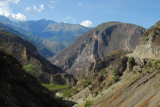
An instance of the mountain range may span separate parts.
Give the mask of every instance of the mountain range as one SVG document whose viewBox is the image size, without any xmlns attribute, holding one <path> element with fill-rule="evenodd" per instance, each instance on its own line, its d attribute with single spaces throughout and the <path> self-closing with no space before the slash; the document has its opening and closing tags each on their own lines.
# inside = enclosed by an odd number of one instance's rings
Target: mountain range
<svg viewBox="0 0 160 107">
<path fill-rule="evenodd" d="M 2 16 L 0 16 L 0 22 L 15 30 L 24 35 L 27 36 L 27 39 L 36 46 L 40 54 L 45 57 L 50 57 L 54 55 L 58 52 L 71 44 L 82 34 L 88 31 L 93 28 L 91 28 L 85 27 L 81 25 L 76 24 L 60 23 L 55 22 L 50 20 L 46 20 L 44 19 L 36 21 L 23 21 L 17 22 L 9 20 L 9 19 Z"/>
<path fill-rule="evenodd" d="M 160 107 L 160 87 L 160 29 L 160 22 L 159 22 L 148 30 L 140 26 L 132 24 L 112 21 L 112 22 L 103 23 L 94 28 L 88 28 L 78 25 L 74 25 L 63 23 L 58 23 L 53 21 L 41 19 L 37 21 L 15 22 L 3 17 L 0 17 L 2 23 L 0 23 L 0 74 L 1 79 L 0 84 L 0 106 L 11 107 L 19 107 L 23 106 L 36 107 L 69 107 L 73 106 L 80 107 Z M 61 49 L 53 46 L 58 46 L 61 44 Z M 48 60 L 44 59 L 48 57 Z"/>
</svg>

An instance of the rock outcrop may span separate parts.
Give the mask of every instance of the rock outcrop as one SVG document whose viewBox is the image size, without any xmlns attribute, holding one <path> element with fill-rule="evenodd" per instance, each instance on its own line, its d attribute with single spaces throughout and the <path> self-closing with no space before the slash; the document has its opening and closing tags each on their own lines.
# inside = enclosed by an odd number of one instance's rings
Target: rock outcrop
<svg viewBox="0 0 160 107">
<path fill-rule="evenodd" d="M 136 47 L 136 50 L 131 54 L 129 55 L 131 56 L 135 56 L 143 58 L 159 59 L 160 57 L 160 22 L 158 22 L 158 23 L 145 33 L 143 37 L 140 39 L 139 43 Z"/>
<path fill-rule="evenodd" d="M 141 27 L 136 25 L 123 23 L 117 22 L 107 22 L 109 23 L 104 23 L 86 33 L 76 40 L 72 45 L 67 48 L 63 50 L 52 58 L 50 60 L 52 63 L 57 65 L 67 72 L 71 73 L 78 79 L 83 77 L 84 75 L 85 74 L 81 71 L 84 71 L 86 66 L 91 63 L 100 58 L 107 55 L 110 51 L 115 50 L 123 50 L 130 51 L 134 50 L 138 41 L 141 36 L 146 31 L 145 29 Z"/>
<path fill-rule="evenodd" d="M 25 68 L 31 72 L 33 72 L 34 76 L 36 77 L 41 81 L 45 83 L 55 83 L 71 84 L 75 84 L 76 82 L 72 75 L 68 74 L 63 74 L 65 72 L 60 68 L 52 64 L 39 55 L 35 47 L 35 46 L 23 39 L 17 36 L 10 33 L 4 31 L 0 31 L 0 46 L 9 54 L 13 55 L 24 67 Z M 54 78 L 58 77 L 62 79 L 57 80 Z M 61 76 L 59 77 L 60 74 L 67 76 Z M 31 68 L 33 69 L 32 71 L 30 70 Z M 58 80 L 63 80 L 63 82 L 61 81 Z M 52 79 L 53 78 L 55 79 Z"/>
</svg>

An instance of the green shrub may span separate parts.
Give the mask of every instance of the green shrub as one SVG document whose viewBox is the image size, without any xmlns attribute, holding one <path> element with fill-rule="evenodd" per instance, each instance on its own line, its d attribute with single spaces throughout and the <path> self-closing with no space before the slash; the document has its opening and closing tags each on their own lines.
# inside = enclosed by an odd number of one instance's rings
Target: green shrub
<svg viewBox="0 0 160 107">
<path fill-rule="evenodd" d="M 111 88 L 112 90 L 116 88 L 114 87 Z"/>
<path fill-rule="evenodd" d="M 154 31 L 154 34 L 157 35 L 159 34 L 159 31 Z"/>
<path fill-rule="evenodd" d="M 146 41 L 150 40 L 148 39 L 150 38 L 146 38 Z"/>
<path fill-rule="evenodd" d="M 70 87 L 69 85 L 65 85 L 55 84 L 42 84 L 43 86 L 47 88 L 51 91 L 63 93 L 62 97 L 64 98 L 68 97 L 72 97 L 70 96 L 74 93 L 77 93 L 78 92 L 77 88 Z"/>
<path fill-rule="evenodd" d="M 128 62 L 129 64 L 133 64 L 134 63 L 134 59 L 135 58 L 132 57 L 128 58 Z"/>
<path fill-rule="evenodd" d="M 114 69 L 113 74 L 114 75 L 118 75 L 118 73 L 116 69 Z"/>
<path fill-rule="evenodd" d="M 147 67 L 152 68 L 152 63 L 150 61 L 147 65 Z"/>
<path fill-rule="evenodd" d="M 150 73 L 150 71 L 147 71 L 147 73 Z"/>
<path fill-rule="evenodd" d="M 89 77 L 84 77 L 85 80 L 89 79 L 87 78 Z"/>
<path fill-rule="evenodd" d="M 0 46 L 0 50 L 3 50 L 3 48 L 4 47 Z"/>
<path fill-rule="evenodd" d="M 160 65 L 160 60 L 158 60 L 154 62 L 153 65 L 156 69 L 158 66 L 159 63 Z"/>
<path fill-rule="evenodd" d="M 26 65 L 23 66 L 23 67 L 27 73 L 32 74 L 30 75 L 36 76 L 36 71 L 34 65 L 30 64 Z"/>
<path fill-rule="evenodd" d="M 118 81 L 120 77 L 118 71 L 115 69 L 113 72 L 113 78 L 114 82 L 117 82 Z"/>
<path fill-rule="evenodd" d="M 92 101 L 90 101 L 86 102 L 87 103 L 83 106 L 86 107 L 91 107 L 93 103 Z"/>
<path fill-rule="evenodd" d="M 71 94 L 75 94 L 80 91 L 77 90 L 77 88 L 71 88 L 69 89 L 68 89 L 60 91 L 61 92 L 63 93 L 63 97 L 62 95 L 63 98 L 70 97 L 73 95 Z"/>
<path fill-rule="evenodd" d="M 113 78 L 114 82 L 118 82 L 118 81 L 120 77 L 118 75 L 114 75 Z"/>
<path fill-rule="evenodd" d="M 138 70 L 139 73 L 142 73 L 142 70 Z"/>
<path fill-rule="evenodd" d="M 90 80 L 92 80 L 88 77 L 84 77 L 84 82 L 83 80 L 82 85 L 84 88 L 91 84 Z"/>
<path fill-rule="evenodd" d="M 135 70 L 131 71 L 134 73 L 132 74 L 136 74 L 136 71 Z"/>
<path fill-rule="evenodd" d="M 47 88 L 51 91 L 58 91 L 66 89 L 70 88 L 69 87 L 68 85 L 64 85 L 56 84 L 42 84 L 43 86 Z"/>
</svg>

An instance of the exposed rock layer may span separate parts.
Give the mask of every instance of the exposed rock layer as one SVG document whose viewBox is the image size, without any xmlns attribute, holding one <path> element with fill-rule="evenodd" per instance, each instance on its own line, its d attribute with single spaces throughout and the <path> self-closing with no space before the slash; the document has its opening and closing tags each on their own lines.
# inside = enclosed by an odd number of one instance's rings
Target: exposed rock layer
<svg viewBox="0 0 160 107">
<path fill-rule="evenodd" d="M 134 107 L 159 107 L 160 103 L 160 98 L 159 100 L 160 95 L 159 88 L 160 81 L 159 76 L 160 76 L 159 71 L 159 67 L 158 69 L 147 67 L 145 67 L 147 63 L 147 65 L 152 62 L 155 62 L 152 60 L 147 60 L 147 62 L 143 59 L 134 59 L 138 61 L 134 67 L 132 72 L 129 72 L 126 70 L 121 78 L 122 78 L 121 81 L 118 82 L 112 86 L 113 87 L 110 91 L 109 89 L 105 91 L 104 90 L 104 94 L 102 97 L 98 98 L 94 101 L 93 107 Z M 144 66 L 140 68 L 138 67 L 142 65 Z M 140 62 L 142 63 L 139 63 Z M 145 64 L 142 64 L 143 63 Z"/>
<path fill-rule="evenodd" d="M 160 105 L 160 98 L 159 100 L 160 94 L 160 87 L 159 89 L 160 81 L 159 77 L 160 75 L 159 69 L 160 71 L 160 65 L 159 60 L 153 59 L 131 58 L 119 55 L 112 55 L 100 59 L 95 62 L 94 65 L 90 66 L 89 69 L 95 73 L 93 76 L 85 77 L 85 79 L 79 80 L 77 84 L 77 87 L 79 87 L 83 85 L 83 84 L 87 82 L 87 87 L 83 87 L 78 93 L 72 96 L 69 100 L 77 102 L 77 107 L 86 107 L 84 106 L 86 102 L 93 102 L 91 103 L 93 107 L 159 107 Z M 100 68 L 94 70 L 95 66 L 99 67 Z M 114 60 L 110 60 L 108 59 L 112 59 L 113 56 Z M 108 62 L 107 64 L 105 63 Z"/>
</svg>

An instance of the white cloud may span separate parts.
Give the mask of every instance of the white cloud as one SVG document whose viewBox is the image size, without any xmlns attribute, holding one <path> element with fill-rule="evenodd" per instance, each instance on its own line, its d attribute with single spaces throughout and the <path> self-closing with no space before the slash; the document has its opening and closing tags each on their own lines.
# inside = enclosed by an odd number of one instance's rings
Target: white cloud
<svg viewBox="0 0 160 107">
<path fill-rule="evenodd" d="M 44 5 L 42 4 L 40 4 L 38 9 L 35 5 L 33 6 L 34 10 L 40 13 L 43 9 L 44 11 Z"/>
<path fill-rule="evenodd" d="M 28 7 L 25 8 L 25 9 L 29 14 L 33 15 L 34 14 L 30 6 Z"/>
<path fill-rule="evenodd" d="M 72 18 L 71 17 L 69 16 L 64 19 L 68 20 Z"/>
<path fill-rule="evenodd" d="M 93 25 L 92 26 L 93 23 L 89 20 L 84 20 L 86 21 L 82 21 L 81 24 L 82 25 L 86 27 L 92 27 Z"/>
<path fill-rule="evenodd" d="M 80 6 L 84 5 L 82 3 L 78 3 L 79 7 Z"/>
<path fill-rule="evenodd" d="M 54 9 L 59 2 L 59 0 L 50 0 L 49 5 L 48 5 L 50 9 Z"/>
<path fill-rule="evenodd" d="M 7 2 L 11 2 L 17 4 L 19 4 L 17 3 L 21 0 L 0 0 L 0 2 L 4 2 L 2 3 Z"/>
<path fill-rule="evenodd" d="M 0 15 L 2 15 L 8 17 L 10 16 L 11 11 L 7 2 L 4 2 L 0 1 Z"/>
<path fill-rule="evenodd" d="M 9 5 L 9 3 L 11 3 L 18 4 L 19 0 L 0 0 L 0 15 L 7 17 L 11 19 L 19 21 L 23 21 L 27 19 L 26 18 L 23 14 L 19 13 L 16 14 L 12 12 L 12 10 Z"/>
<path fill-rule="evenodd" d="M 26 16 L 22 15 L 24 14 L 18 13 L 16 14 L 12 14 L 11 17 L 17 21 L 25 21 L 26 20 Z"/>
<path fill-rule="evenodd" d="M 27 12 L 28 11 L 31 11 L 31 7 L 29 6 L 30 7 L 26 7 Z"/>
</svg>

